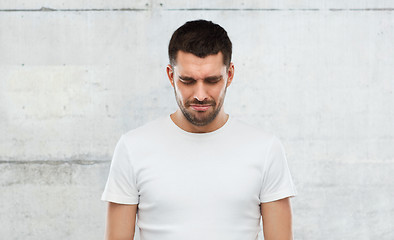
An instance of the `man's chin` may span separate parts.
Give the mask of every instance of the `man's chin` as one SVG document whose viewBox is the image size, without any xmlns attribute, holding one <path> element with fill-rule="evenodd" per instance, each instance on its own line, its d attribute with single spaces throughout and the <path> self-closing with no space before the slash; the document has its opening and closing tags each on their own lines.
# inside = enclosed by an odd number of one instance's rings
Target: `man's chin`
<svg viewBox="0 0 394 240">
<path fill-rule="evenodd" d="M 215 108 L 210 109 L 207 111 L 196 111 L 190 108 L 181 108 L 181 111 L 186 119 L 193 125 L 195 126 L 202 127 L 207 125 L 214 121 L 214 120 L 217 116 L 218 112 Z"/>
<path fill-rule="evenodd" d="M 212 121 L 188 121 L 195 126 L 202 127 L 207 125 Z"/>
<path fill-rule="evenodd" d="M 210 115 L 208 116 L 200 117 L 193 115 L 195 116 L 189 117 L 186 118 L 190 121 L 189 122 L 196 126 L 205 126 L 209 124 L 214 120 L 214 116 Z"/>
</svg>

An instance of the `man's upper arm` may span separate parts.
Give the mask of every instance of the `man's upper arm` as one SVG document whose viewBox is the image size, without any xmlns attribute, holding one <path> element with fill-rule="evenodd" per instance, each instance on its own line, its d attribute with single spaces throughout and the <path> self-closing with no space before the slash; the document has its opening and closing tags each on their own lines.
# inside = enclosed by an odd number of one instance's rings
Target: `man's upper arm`
<svg viewBox="0 0 394 240">
<path fill-rule="evenodd" d="M 109 202 L 108 204 L 107 217 L 106 240 L 133 240 L 134 236 L 135 227 L 136 215 L 138 204 L 131 204 L 133 205 L 125 204 L 120 204 Z"/>
<path fill-rule="evenodd" d="M 260 208 L 261 206 L 261 212 L 263 224 L 264 240 L 292 240 L 292 216 L 290 202 L 289 198 L 285 198 L 273 202 L 261 203 Z"/>
</svg>

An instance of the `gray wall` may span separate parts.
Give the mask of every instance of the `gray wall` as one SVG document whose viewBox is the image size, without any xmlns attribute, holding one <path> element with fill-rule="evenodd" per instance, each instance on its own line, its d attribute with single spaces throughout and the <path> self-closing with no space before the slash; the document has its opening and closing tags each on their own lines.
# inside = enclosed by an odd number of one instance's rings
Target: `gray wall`
<svg viewBox="0 0 394 240">
<path fill-rule="evenodd" d="M 2 239 L 101 239 L 104 234 L 106 204 L 99 199 L 105 183 L 111 158 L 116 142 L 122 133 L 177 109 L 173 93 L 165 74 L 167 59 L 167 45 L 172 32 L 185 21 L 198 18 L 210 19 L 226 28 L 234 45 L 235 80 L 228 90 L 225 107 L 227 112 L 264 129 L 275 132 L 282 140 L 287 150 L 289 164 L 299 193 L 292 201 L 294 216 L 294 239 L 394 239 L 394 76 L 394 1 L 306 1 L 182 1 L 178 0 L 158 1 L 92 1 L 43 1 L 1 0 L 0 7 L 0 234 Z"/>
</svg>

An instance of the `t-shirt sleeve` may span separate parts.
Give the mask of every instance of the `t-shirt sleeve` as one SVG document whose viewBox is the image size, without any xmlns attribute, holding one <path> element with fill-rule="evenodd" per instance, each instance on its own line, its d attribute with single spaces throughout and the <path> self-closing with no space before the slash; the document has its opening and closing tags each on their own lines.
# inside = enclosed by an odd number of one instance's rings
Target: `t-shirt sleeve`
<svg viewBox="0 0 394 240">
<path fill-rule="evenodd" d="M 271 141 L 271 145 L 268 150 L 264 168 L 263 171 L 262 185 L 259 198 L 261 203 L 269 202 L 281 199 L 288 197 L 294 197 L 297 193 L 296 189 L 293 183 L 292 178 L 288 166 L 285 153 L 283 146 L 280 141 L 277 137 L 273 136 Z"/>
<path fill-rule="evenodd" d="M 130 158 L 127 146 L 126 147 L 124 136 L 122 136 L 118 142 L 115 149 L 111 163 L 109 174 L 105 188 L 101 198 L 101 200 L 106 201 L 122 204 L 139 204 L 139 196 L 138 189 L 136 185 L 136 181 L 131 159 Z"/>
</svg>

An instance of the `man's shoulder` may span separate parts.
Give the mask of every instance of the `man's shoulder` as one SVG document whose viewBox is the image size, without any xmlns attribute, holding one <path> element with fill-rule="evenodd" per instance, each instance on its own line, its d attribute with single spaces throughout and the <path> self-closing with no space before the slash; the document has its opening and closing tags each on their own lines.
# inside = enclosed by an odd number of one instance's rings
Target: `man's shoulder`
<svg viewBox="0 0 394 240">
<path fill-rule="evenodd" d="M 163 116 L 153 120 L 149 121 L 138 127 L 130 130 L 124 133 L 123 136 L 126 139 L 131 139 L 148 138 L 158 136 L 164 133 L 161 133 L 166 129 L 168 122 L 168 116 Z"/>
<path fill-rule="evenodd" d="M 256 125 L 251 124 L 243 120 L 236 117 L 233 117 L 232 122 L 234 134 L 237 134 L 237 136 L 246 138 L 250 139 L 271 140 L 271 139 L 276 136 L 271 132 Z"/>
</svg>

